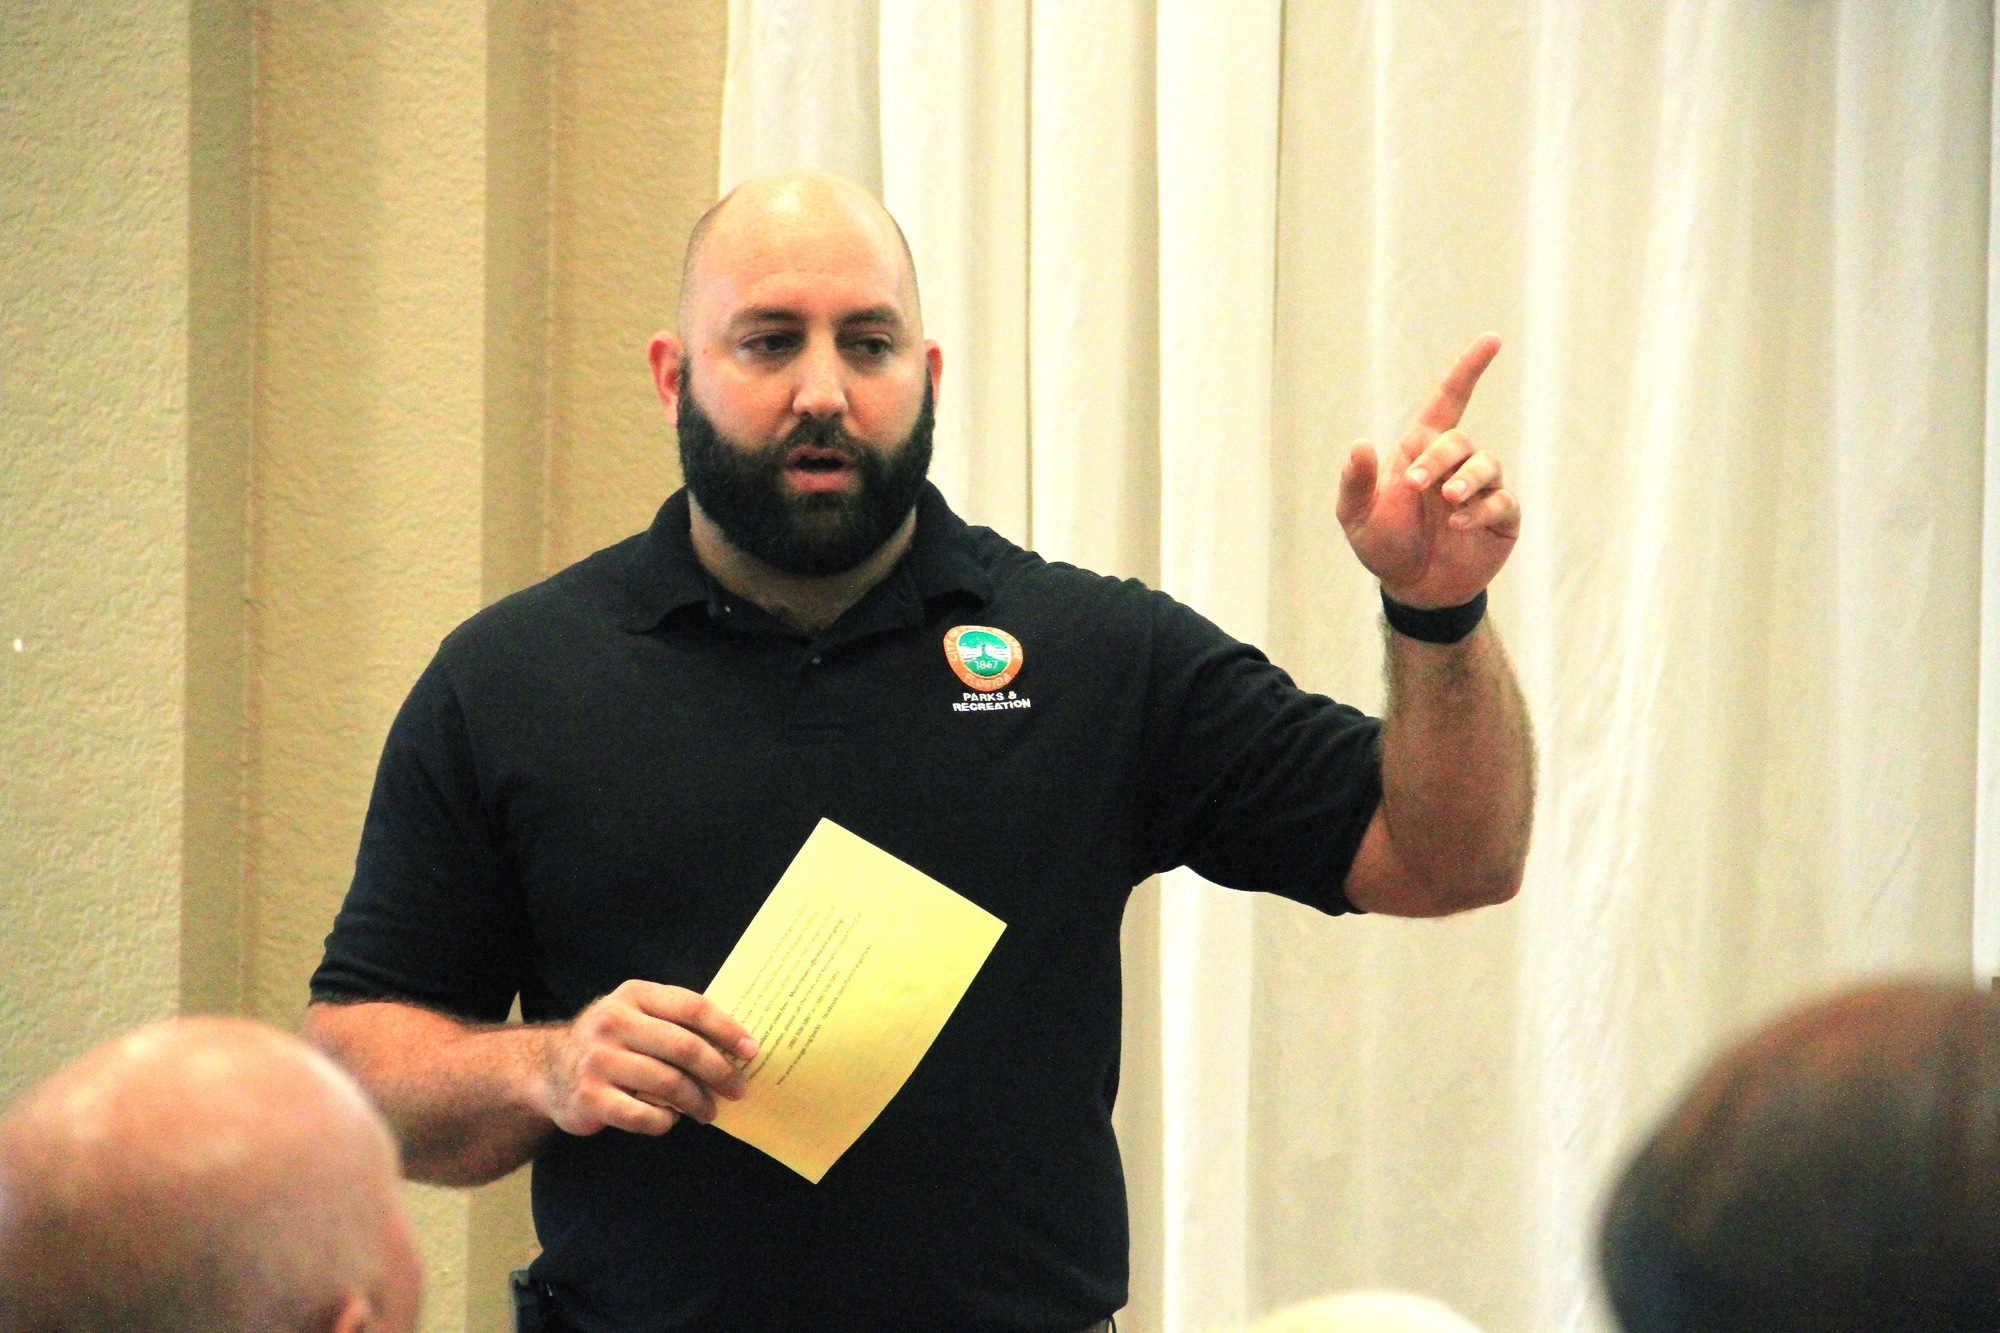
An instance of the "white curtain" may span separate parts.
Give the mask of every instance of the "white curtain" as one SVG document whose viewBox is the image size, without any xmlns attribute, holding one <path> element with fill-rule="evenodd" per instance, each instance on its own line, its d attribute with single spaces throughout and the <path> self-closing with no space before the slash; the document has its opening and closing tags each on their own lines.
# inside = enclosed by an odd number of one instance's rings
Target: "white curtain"
<svg viewBox="0 0 2000 1333">
<path fill-rule="evenodd" d="M 830 166 L 881 190 L 913 241 L 930 331 L 946 348 L 936 476 L 961 511 L 1055 557 L 1155 581 L 1267 649 L 1305 684 L 1373 708 L 1381 702 L 1373 591 L 1331 518 L 1338 462 L 1351 438 L 1390 439 L 1459 347 L 1485 327 L 1509 340 L 1467 422 L 1505 461 L 1526 509 L 1526 535 L 1494 598 L 1541 736 L 1542 794 L 1527 886 L 1517 904 L 1442 923 L 1339 920 L 1175 877 L 1136 898 L 1127 925 L 1128 1051 L 1120 1114 L 1134 1207 L 1133 1330 L 1223 1328 L 1328 1288 L 1389 1284 L 1438 1295 L 1497 1333 L 1604 1328 L 1591 1270 L 1593 1212 L 1611 1170 L 1695 1064 L 1722 1039 L 1806 993 L 1875 971 L 2000 972 L 2000 895 L 1974 891 L 2000 874 L 2000 819 L 1980 820 L 1978 793 L 2000 789 L 2000 578 L 1982 649 L 1982 486 L 1987 417 L 1993 26 L 1987 3 L 1632 3 L 1628 0 L 1093 0 L 733 0 L 721 185 L 788 166 Z"/>
</svg>

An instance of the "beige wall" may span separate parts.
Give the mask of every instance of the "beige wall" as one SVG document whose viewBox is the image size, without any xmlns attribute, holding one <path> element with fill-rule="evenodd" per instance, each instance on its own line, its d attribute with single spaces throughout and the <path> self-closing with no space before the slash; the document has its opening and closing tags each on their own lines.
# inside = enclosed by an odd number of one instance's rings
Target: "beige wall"
<svg viewBox="0 0 2000 1333">
<path fill-rule="evenodd" d="M 241 183 L 247 156 L 249 71 L 239 36 L 245 9 L 215 4 L 194 24 L 185 3 L 78 6 L 52 0 L 0 7 L 1 306 L 7 351 L 0 372 L 0 739 L 0 1098 L 110 1033 L 181 1008 L 233 1008 L 238 993 L 242 498 L 248 216 Z"/>
<path fill-rule="evenodd" d="M 52 0 L 0 7 L 1 301 L 11 355 L 0 368 L 0 727 L 10 760 L 0 774 L 0 1098 L 111 1032 L 178 1009 L 239 1009 L 291 1026 L 348 874 L 377 751 L 395 707 L 443 633 L 482 604 L 644 524 L 674 478 L 673 451 L 644 370 L 644 338 L 672 317 L 681 240 L 714 189 L 726 23 L 725 0 L 657 6 L 560 5 L 541 0 L 230 4 L 89 6 Z M 529 1252 L 522 1179 L 474 1193 L 413 1189 L 430 1275 L 427 1329 L 506 1328 L 502 1274 Z"/>
</svg>

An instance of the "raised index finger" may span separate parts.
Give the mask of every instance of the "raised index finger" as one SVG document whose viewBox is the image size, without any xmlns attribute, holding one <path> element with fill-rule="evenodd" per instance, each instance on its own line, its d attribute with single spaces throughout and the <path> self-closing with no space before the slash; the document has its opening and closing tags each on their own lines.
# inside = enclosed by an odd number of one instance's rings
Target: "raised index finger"
<svg viewBox="0 0 2000 1333">
<path fill-rule="evenodd" d="M 1441 433 L 1457 427 L 1479 380 L 1501 348 L 1501 339 L 1489 331 L 1476 337 L 1450 369 L 1417 419 L 1417 424 L 1433 433 Z"/>
</svg>

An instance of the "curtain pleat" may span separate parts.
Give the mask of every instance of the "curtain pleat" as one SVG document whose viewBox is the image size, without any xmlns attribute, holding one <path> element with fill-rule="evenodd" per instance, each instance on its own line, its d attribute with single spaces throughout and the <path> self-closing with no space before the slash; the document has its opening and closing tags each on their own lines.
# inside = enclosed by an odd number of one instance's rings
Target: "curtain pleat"
<svg viewBox="0 0 2000 1333">
<path fill-rule="evenodd" d="M 720 152 L 721 190 L 726 191 L 744 178 L 784 170 L 825 170 L 845 175 L 879 194 L 883 187 L 879 109 L 879 17 L 877 0 L 730 0 Z"/>
<path fill-rule="evenodd" d="M 1985 455 L 1982 521 L 1980 673 L 1975 873 L 1974 975 L 1980 983 L 2000 987 L 2000 458 L 1990 446 Z M 2000 79 L 1990 93 L 1988 211 L 1986 277 L 1987 304 L 1984 436 L 1989 443 L 2000 439 Z M 2000 68 L 2000 30 L 1994 36 L 1992 68 Z"/>
<path fill-rule="evenodd" d="M 1833 444 L 1837 460 L 1838 766 L 1845 776 L 1837 809 L 1843 962 L 1879 967 L 1918 961 L 1951 968 L 1966 958 L 1967 905 L 1926 894 L 1929 884 L 1970 881 L 1978 645 L 1980 454 L 1957 446 L 1982 432 L 1991 18 L 1985 7 L 1928 5 L 1898 14 L 1852 0 L 1839 9 L 1835 115 Z"/>
<path fill-rule="evenodd" d="M 906 232 L 923 279 L 926 333 L 945 349 L 933 478 L 961 513 L 1018 541 L 1028 540 L 1030 498 L 1027 364 L 1028 270 L 1028 5 L 1026 0 L 881 0 L 881 129 L 884 200 Z"/>
<path fill-rule="evenodd" d="M 1353 437 L 1392 441 L 1455 352 L 1484 327 L 1508 340 L 1465 424 L 1500 453 L 1526 510 L 1525 536 L 1493 599 L 1539 730 L 1542 793 L 1527 883 L 1517 904 L 1443 922 L 1321 918 L 1289 903 L 1218 891 L 1180 872 L 1128 912 L 1126 1059 L 1118 1117 L 1134 1217 L 1133 1331 L 1212 1329 L 1334 1287 L 1393 1284 L 1441 1297 L 1496 1333 L 1607 1328 L 1592 1276 L 1593 1215 L 1611 1174 L 1668 1098 L 1717 1043 L 1807 993 L 1878 971 L 2000 972 L 2000 900 L 1979 793 L 1997 791 L 2000 631 L 1982 635 L 1981 544 L 2000 561 L 2000 527 L 1980 494 L 1988 416 L 1994 40 L 1989 4 L 1570 0 L 1107 0 L 1103 3 L 734 0 L 722 184 L 782 166 L 832 166 L 884 190 L 919 256 L 928 328 L 946 347 L 937 474 L 956 505 L 1054 557 L 1157 583 L 1268 650 L 1304 684 L 1373 709 L 1382 703 L 1375 594 L 1332 517 L 1339 464 Z"/>
<path fill-rule="evenodd" d="M 1170 0 L 1159 7 L 1156 33 L 1159 292 L 1161 586 L 1248 642 L 1264 641 L 1269 619 L 1272 354 L 1282 9 L 1275 1 L 1226 5 Z M 1184 868 L 1163 877 L 1159 973 L 1162 1087 L 1164 1231 L 1162 1318 L 1169 1328 L 1221 1327 L 1244 1320 L 1248 1289 L 1250 1035 L 1255 902 L 1216 888 Z"/>
<path fill-rule="evenodd" d="M 1032 454 L 1033 545 L 1047 557 L 1158 584 L 1160 421 L 1157 161 L 1155 155 L 1155 22 L 1151 0 L 1105 0 L 1087 5 L 1032 5 L 1029 316 L 1031 438 L 1042 443 Z"/>
</svg>

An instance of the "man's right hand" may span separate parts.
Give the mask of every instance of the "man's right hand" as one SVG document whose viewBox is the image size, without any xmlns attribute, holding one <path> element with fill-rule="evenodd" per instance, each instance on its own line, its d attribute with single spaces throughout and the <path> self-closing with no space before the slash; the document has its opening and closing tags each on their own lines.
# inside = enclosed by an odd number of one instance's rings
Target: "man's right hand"
<svg viewBox="0 0 2000 1333">
<path fill-rule="evenodd" d="M 666 1132 L 682 1114 L 708 1124 L 716 1114 L 715 1097 L 739 1099 L 744 1093 L 739 1064 L 755 1057 L 758 1046 L 747 1030 L 703 996 L 687 989 L 631 979 L 581 1012 L 566 1028 L 549 1029 L 536 1108 L 560 1129 L 573 1135 L 590 1135 L 608 1127 L 655 1136 Z"/>
<path fill-rule="evenodd" d="M 353 1071 L 389 1119 L 403 1148 L 405 1170 L 412 1179 L 455 1186 L 479 1185 L 506 1175 L 533 1157 L 557 1129 L 583 1136 L 610 1126 L 657 1136 L 684 1114 L 712 1121 L 716 1095 L 735 1098 L 743 1093 L 735 1061 L 753 1058 L 757 1047 L 747 1031 L 703 997 L 685 989 L 632 980 L 588 1007 L 570 1025 L 477 1025 L 399 1001 L 314 1002 L 305 1016 L 304 1034 Z"/>
</svg>

